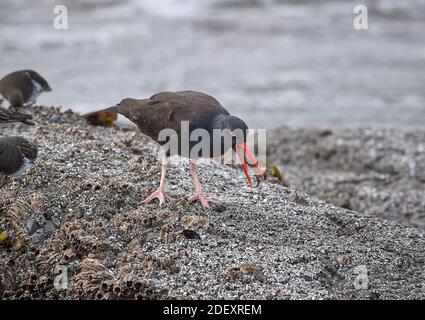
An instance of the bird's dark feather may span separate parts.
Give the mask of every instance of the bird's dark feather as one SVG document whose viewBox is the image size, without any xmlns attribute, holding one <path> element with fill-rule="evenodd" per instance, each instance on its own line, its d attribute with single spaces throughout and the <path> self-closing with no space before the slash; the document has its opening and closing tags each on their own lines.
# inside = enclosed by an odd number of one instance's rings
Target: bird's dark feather
<svg viewBox="0 0 425 320">
<path fill-rule="evenodd" d="M 36 145 L 21 137 L 2 137 L 0 140 L 0 175 L 11 175 L 17 172 L 23 165 L 26 158 L 32 161 L 36 159 L 38 151 Z"/>
<path fill-rule="evenodd" d="M 137 125 L 142 132 L 157 141 L 160 131 L 164 129 L 173 129 L 180 135 L 182 121 L 189 121 L 189 131 L 199 128 L 210 129 L 212 119 L 218 114 L 229 115 L 228 111 L 214 98 L 206 94 L 193 91 L 182 91 L 180 92 L 162 92 L 154 95 L 148 99 L 137 100 L 128 98 L 121 101 L 118 106 L 118 112 L 125 116 Z"/>
</svg>

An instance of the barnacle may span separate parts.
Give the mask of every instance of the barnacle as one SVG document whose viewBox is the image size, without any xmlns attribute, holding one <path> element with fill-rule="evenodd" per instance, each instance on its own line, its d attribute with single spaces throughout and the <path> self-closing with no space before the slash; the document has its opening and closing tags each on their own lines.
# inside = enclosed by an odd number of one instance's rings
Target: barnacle
<svg viewBox="0 0 425 320">
<path fill-rule="evenodd" d="M 172 226 L 167 224 L 162 227 L 160 232 L 160 236 L 159 238 L 161 242 L 166 243 L 168 244 L 173 243 L 176 241 L 176 235 L 174 231 Z"/>
<path fill-rule="evenodd" d="M 266 282 L 266 278 L 264 275 L 256 265 L 248 263 L 243 263 L 238 266 L 232 267 L 227 271 L 226 275 L 226 279 L 230 281 L 234 281 L 237 279 L 242 279 L 245 281 L 249 281 L 249 280 L 246 276 L 248 275 L 261 282 Z"/>
<path fill-rule="evenodd" d="M 33 211 L 29 204 L 25 201 L 18 199 L 16 199 L 2 210 L 3 214 L 0 220 L 0 226 L 3 230 L 2 235 L 3 240 L 0 243 L 9 247 L 16 251 L 21 250 L 24 246 L 25 242 L 28 238 L 27 232 L 24 224 L 25 218 L 33 212 Z"/>
<path fill-rule="evenodd" d="M 74 278 L 73 286 L 82 296 L 90 298 L 99 299 L 152 299 L 167 295 L 165 291 L 157 290 L 152 282 L 141 278 L 133 273 L 134 266 L 130 265 L 124 265 L 115 274 L 97 259 L 85 258 L 81 264 L 81 271 Z"/>
<path fill-rule="evenodd" d="M 189 215 L 185 215 L 187 216 L 182 217 L 181 221 L 183 225 L 184 225 L 189 229 L 195 229 L 199 227 L 201 227 L 204 231 L 212 234 L 216 233 L 216 230 L 214 224 L 212 223 L 206 218 L 202 216 Z"/>
<path fill-rule="evenodd" d="M 104 265 L 100 261 L 96 259 L 86 258 L 81 263 L 81 271 L 74 277 L 73 286 L 78 292 L 83 293 L 89 295 L 95 295 L 100 289 L 102 282 L 113 280 L 114 276 L 112 272 Z"/>
<path fill-rule="evenodd" d="M 33 194 L 30 199 L 31 207 L 32 211 L 36 213 L 44 213 L 44 199 L 42 194 Z"/>
<path fill-rule="evenodd" d="M 15 290 L 16 288 L 16 269 L 12 264 L 6 263 L 2 263 L 0 266 L 0 292 L 4 293 L 8 290 Z M 4 294 L 3 293 L 3 298 L 5 298 Z"/>
</svg>

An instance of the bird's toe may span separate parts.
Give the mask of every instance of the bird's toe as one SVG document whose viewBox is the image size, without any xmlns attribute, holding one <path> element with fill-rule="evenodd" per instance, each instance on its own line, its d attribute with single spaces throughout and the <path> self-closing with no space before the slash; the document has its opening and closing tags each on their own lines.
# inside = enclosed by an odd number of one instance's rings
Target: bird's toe
<svg viewBox="0 0 425 320">
<path fill-rule="evenodd" d="M 214 200 L 206 198 L 205 194 L 201 193 L 196 193 L 195 195 L 191 196 L 188 200 L 189 204 L 190 202 L 199 201 L 203 207 L 209 207 L 210 204 L 221 205 L 221 202 L 219 201 Z"/>
<path fill-rule="evenodd" d="M 162 206 L 166 201 L 167 200 L 171 201 L 172 199 L 172 198 L 164 192 L 166 191 L 160 188 L 154 192 L 143 201 L 144 204 L 147 204 L 151 202 L 152 200 L 157 199 L 159 200 L 159 205 Z"/>
</svg>

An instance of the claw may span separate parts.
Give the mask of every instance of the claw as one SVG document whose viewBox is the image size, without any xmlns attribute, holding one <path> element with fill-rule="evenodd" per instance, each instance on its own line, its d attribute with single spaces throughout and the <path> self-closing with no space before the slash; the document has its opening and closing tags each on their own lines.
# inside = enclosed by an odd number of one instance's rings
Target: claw
<svg viewBox="0 0 425 320">
<path fill-rule="evenodd" d="M 203 207 L 209 207 L 209 203 L 211 203 L 217 205 L 221 205 L 221 202 L 219 201 L 214 200 L 206 198 L 204 193 L 202 192 L 198 192 L 196 193 L 188 199 L 189 204 L 190 202 L 199 201 Z"/>
<path fill-rule="evenodd" d="M 171 201 L 173 200 L 171 197 L 166 194 L 164 189 L 163 188 L 159 188 L 155 191 L 142 202 L 145 204 L 147 204 L 156 198 L 160 200 L 159 201 L 160 206 L 162 206 L 166 201 L 166 200 Z"/>
<path fill-rule="evenodd" d="M 221 202 L 213 200 L 206 198 L 204 192 L 203 192 L 199 181 L 196 162 L 194 160 L 190 160 L 190 171 L 193 178 L 194 186 L 195 184 L 195 194 L 188 199 L 189 203 L 197 200 L 201 203 L 203 207 L 209 207 L 209 203 L 215 204 L 217 205 L 221 205 Z"/>
</svg>

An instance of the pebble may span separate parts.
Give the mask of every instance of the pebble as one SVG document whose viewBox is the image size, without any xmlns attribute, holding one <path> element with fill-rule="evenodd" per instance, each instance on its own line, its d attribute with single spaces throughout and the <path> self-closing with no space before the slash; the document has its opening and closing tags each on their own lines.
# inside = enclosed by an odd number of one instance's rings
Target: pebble
<svg viewBox="0 0 425 320">
<path fill-rule="evenodd" d="M 31 217 L 28 221 L 26 225 L 27 230 L 28 234 L 29 235 L 33 235 L 40 227 L 40 226 L 36 220 L 35 217 Z"/>
<path fill-rule="evenodd" d="M 35 233 L 30 239 L 31 243 L 34 245 L 38 246 L 43 244 L 46 239 L 46 238 L 43 234 L 39 233 Z"/>
<path fill-rule="evenodd" d="M 44 230 L 48 238 L 49 237 L 57 230 L 55 229 L 57 229 L 53 221 L 49 220 L 47 220 L 44 227 Z"/>
</svg>

